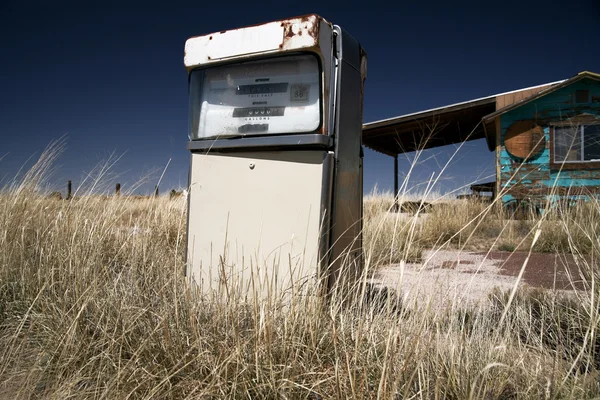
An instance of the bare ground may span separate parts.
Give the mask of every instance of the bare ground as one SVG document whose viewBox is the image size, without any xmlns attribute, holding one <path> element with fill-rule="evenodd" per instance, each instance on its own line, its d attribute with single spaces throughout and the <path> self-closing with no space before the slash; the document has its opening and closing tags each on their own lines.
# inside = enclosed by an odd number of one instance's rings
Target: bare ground
<svg viewBox="0 0 600 400">
<path fill-rule="evenodd" d="M 583 289 L 583 281 L 573 257 L 567 254 L 532 253 L 525 267 L 520 282 L 518 277 L 527 257 L 527 252 L 480 252 L 452 250 L 424 251 L 422 263 L 405 263 L 390 265 L 378 270 L 370 283 L 392 289 L 401 294 L 403 304 L 421 307 L 444 308 L 467 304 L 484 304 L 489 294 L 496 287 L 502 290 L 512 289 L 516 284 L 558 290 L 563 292 Z"/>
</svg>

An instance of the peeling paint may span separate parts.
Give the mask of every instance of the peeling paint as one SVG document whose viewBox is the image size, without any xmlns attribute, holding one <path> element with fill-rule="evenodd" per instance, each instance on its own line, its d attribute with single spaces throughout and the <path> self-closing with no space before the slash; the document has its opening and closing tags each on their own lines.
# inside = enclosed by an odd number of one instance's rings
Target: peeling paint
<svg viewBox="0 0 600 400">
<path fill-rule="evenodd" d="M 320 25 L 316 16 L 312 15 L 283 21 L 282 20 L 281 25 L 284 30 L 283 42 L 279 45 L 280 49 L 285 50 L 303 48 L 308 48 L 316 46 L 318 42 Z"/>
<path fill-rule="evenodd" d="M 200 65 L 245 56 L 250 56 L 260 53 L 272 53 L 312 49 L 319 54 L 320 31 L 326 26 L 330 32 L 333 26 L 321 17 L 314 14 L 300 17 L 271 22 L 265 24 L 218 32 L 203 36 L 193 37 L 187 40 L 185 45 L 184 62 L 185 67 L 190 70 Z"/>
<path fill-rule="evenodd" d="M 592 169 L 593 165 L 583 165 L 584 169 L 572 169 L 560 171 L 551 166 L 551 132 L 550 125 L 559 122 L 588 122 L 600 119 L 600 102 L 594 102 L 593 98 L 600 98 L 600 83 L 592 80 L 582 80 L 508 112 L 500 117 L 501 138 L 503 143 L 507 131 L 515 122 L 535 118 L 535 123 L 543 127 L 546 145 L 540 155 L 536 159 L 523 161 L 510 155 L 504 146 L 500 147 L 499 155 L 500 173 L 498 177 L 500 186 L 505 193 L 502 197 L 502 203 L 508 203 L 528 198 L 533 201 L 544 202 L 549 199 L 553 201 L 564 197 L 583 199 L 600 195 L 600 168 Z M 572 95 L 577 90 L 590 90 L 592 102 L 573 104 Z"/>
</svg>

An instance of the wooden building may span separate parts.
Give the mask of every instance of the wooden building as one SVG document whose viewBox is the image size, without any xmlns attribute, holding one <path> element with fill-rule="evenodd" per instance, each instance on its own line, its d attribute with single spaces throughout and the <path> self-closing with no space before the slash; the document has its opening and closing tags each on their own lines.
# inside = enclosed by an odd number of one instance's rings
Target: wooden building
<svg viewBox="0 0 600 400">
<path fill-rule="evenodd" d="M 495 151 L 496 177 L 494 195 L 500 195 L 503 203 L 507 205 L 525 201 L 541 209 L 546 202 L 566 198 L 574 200 L 587 198 L 591 195 L 600 195 L 600 74 L 585 71 L 569 79 L 491 96 L 380 121 L 365 124 L 363 128 L 363 143 L 366 147 L 394 157 L 395 192 L 398 192 L 398 154 L 472 140 L 485 138 L 490 151 Z"/>
</svg>

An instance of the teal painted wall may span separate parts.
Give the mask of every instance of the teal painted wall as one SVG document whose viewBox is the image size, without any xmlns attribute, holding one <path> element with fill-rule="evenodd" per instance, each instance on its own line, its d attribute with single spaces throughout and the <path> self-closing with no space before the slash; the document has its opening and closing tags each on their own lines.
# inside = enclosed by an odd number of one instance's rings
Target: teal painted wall
<svg viewBox="0 0 600 400">
<path fill-rule="evenodd" d="M 500 173 L 499 179 L 501 191 L 508 191 L 502 197 L 503 203 L 509 203 L 515 199 L 528 197 L 540 204 L 545 203 L 546 199 L 556 200 L 562 197 L 567 197 L 575 199 L 586 199 L 586 196 L 572 194 L 575 189 L 585 188 L 587 192 L 594 192 L 600 195 L 600 165 L 589 165 L 577 170 L 560 170 L 555 167 L 551 167 L 550 138 L 550 123 L 563 121 L 581 114 L 591 114 L 595 116 L 600 124 L 600 82 L 590 79 L 583 79 L 536 100 L 514 109 L 500 116 L 500 124 L 501 142 L 499 155 Z M 509 154 L 504 145 L 504 138 L 509 127 L 517 121 L 534 119 L 539 126 L 543 127 L 546 141 L 546 148 L 534 159 L 523 161 Z M 584 103 L 575 103 L 575 90 L 590 90 L 590 96 L 589 101 Z"/>
</svg>

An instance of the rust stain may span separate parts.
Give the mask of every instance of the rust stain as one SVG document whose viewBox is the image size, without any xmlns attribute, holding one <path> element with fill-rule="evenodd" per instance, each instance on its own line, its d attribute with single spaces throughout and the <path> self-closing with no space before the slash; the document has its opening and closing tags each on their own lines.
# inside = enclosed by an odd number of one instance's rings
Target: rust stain
<svg viewBox="0 0 600 400">
<path fill-rule="evenodd" d="M 293 32 L 292 28 L 293 24 L 289 24 L 288 22 L 287 26 L 284 26 L 284 37 L 286 38 L 290 38 L 294 36 L 295 35 Z"/>
<path fill-rule="evenodd" d="M 284 29 L 284 38 L 291 38 L 297 35 L 301 37 L 304 33 L 303 30 L 307 30 L 307 34 L 314 39 L 318 39 L 318 35 L 320 23 L 320 18 L 314 14 L 310 14 L 288 20 L 282 21 L 281 25 Z M 314 17 L 315 21 L 309 29 L 307 29 L 309 24 Z M 294 33 L 293 28 L 295 25 L 298 29 L 298 33 Z"/>
<path fill-rule="evenodd" d="M 312 30 L 309 32 L 309 36 L 314 37 L 312 38 L 318 39 L 319 29 L 320 27 L 318 23 L 314 25 Z"/>
<path fill-rule="evenodd" d="M 315 23 L 317 24 L 314 24 L 311 31 L 309 31 L 309 36 L 314 37 L 312 38 L 318 39 L 319 29 L 319 23 Z"/>
</svg>

